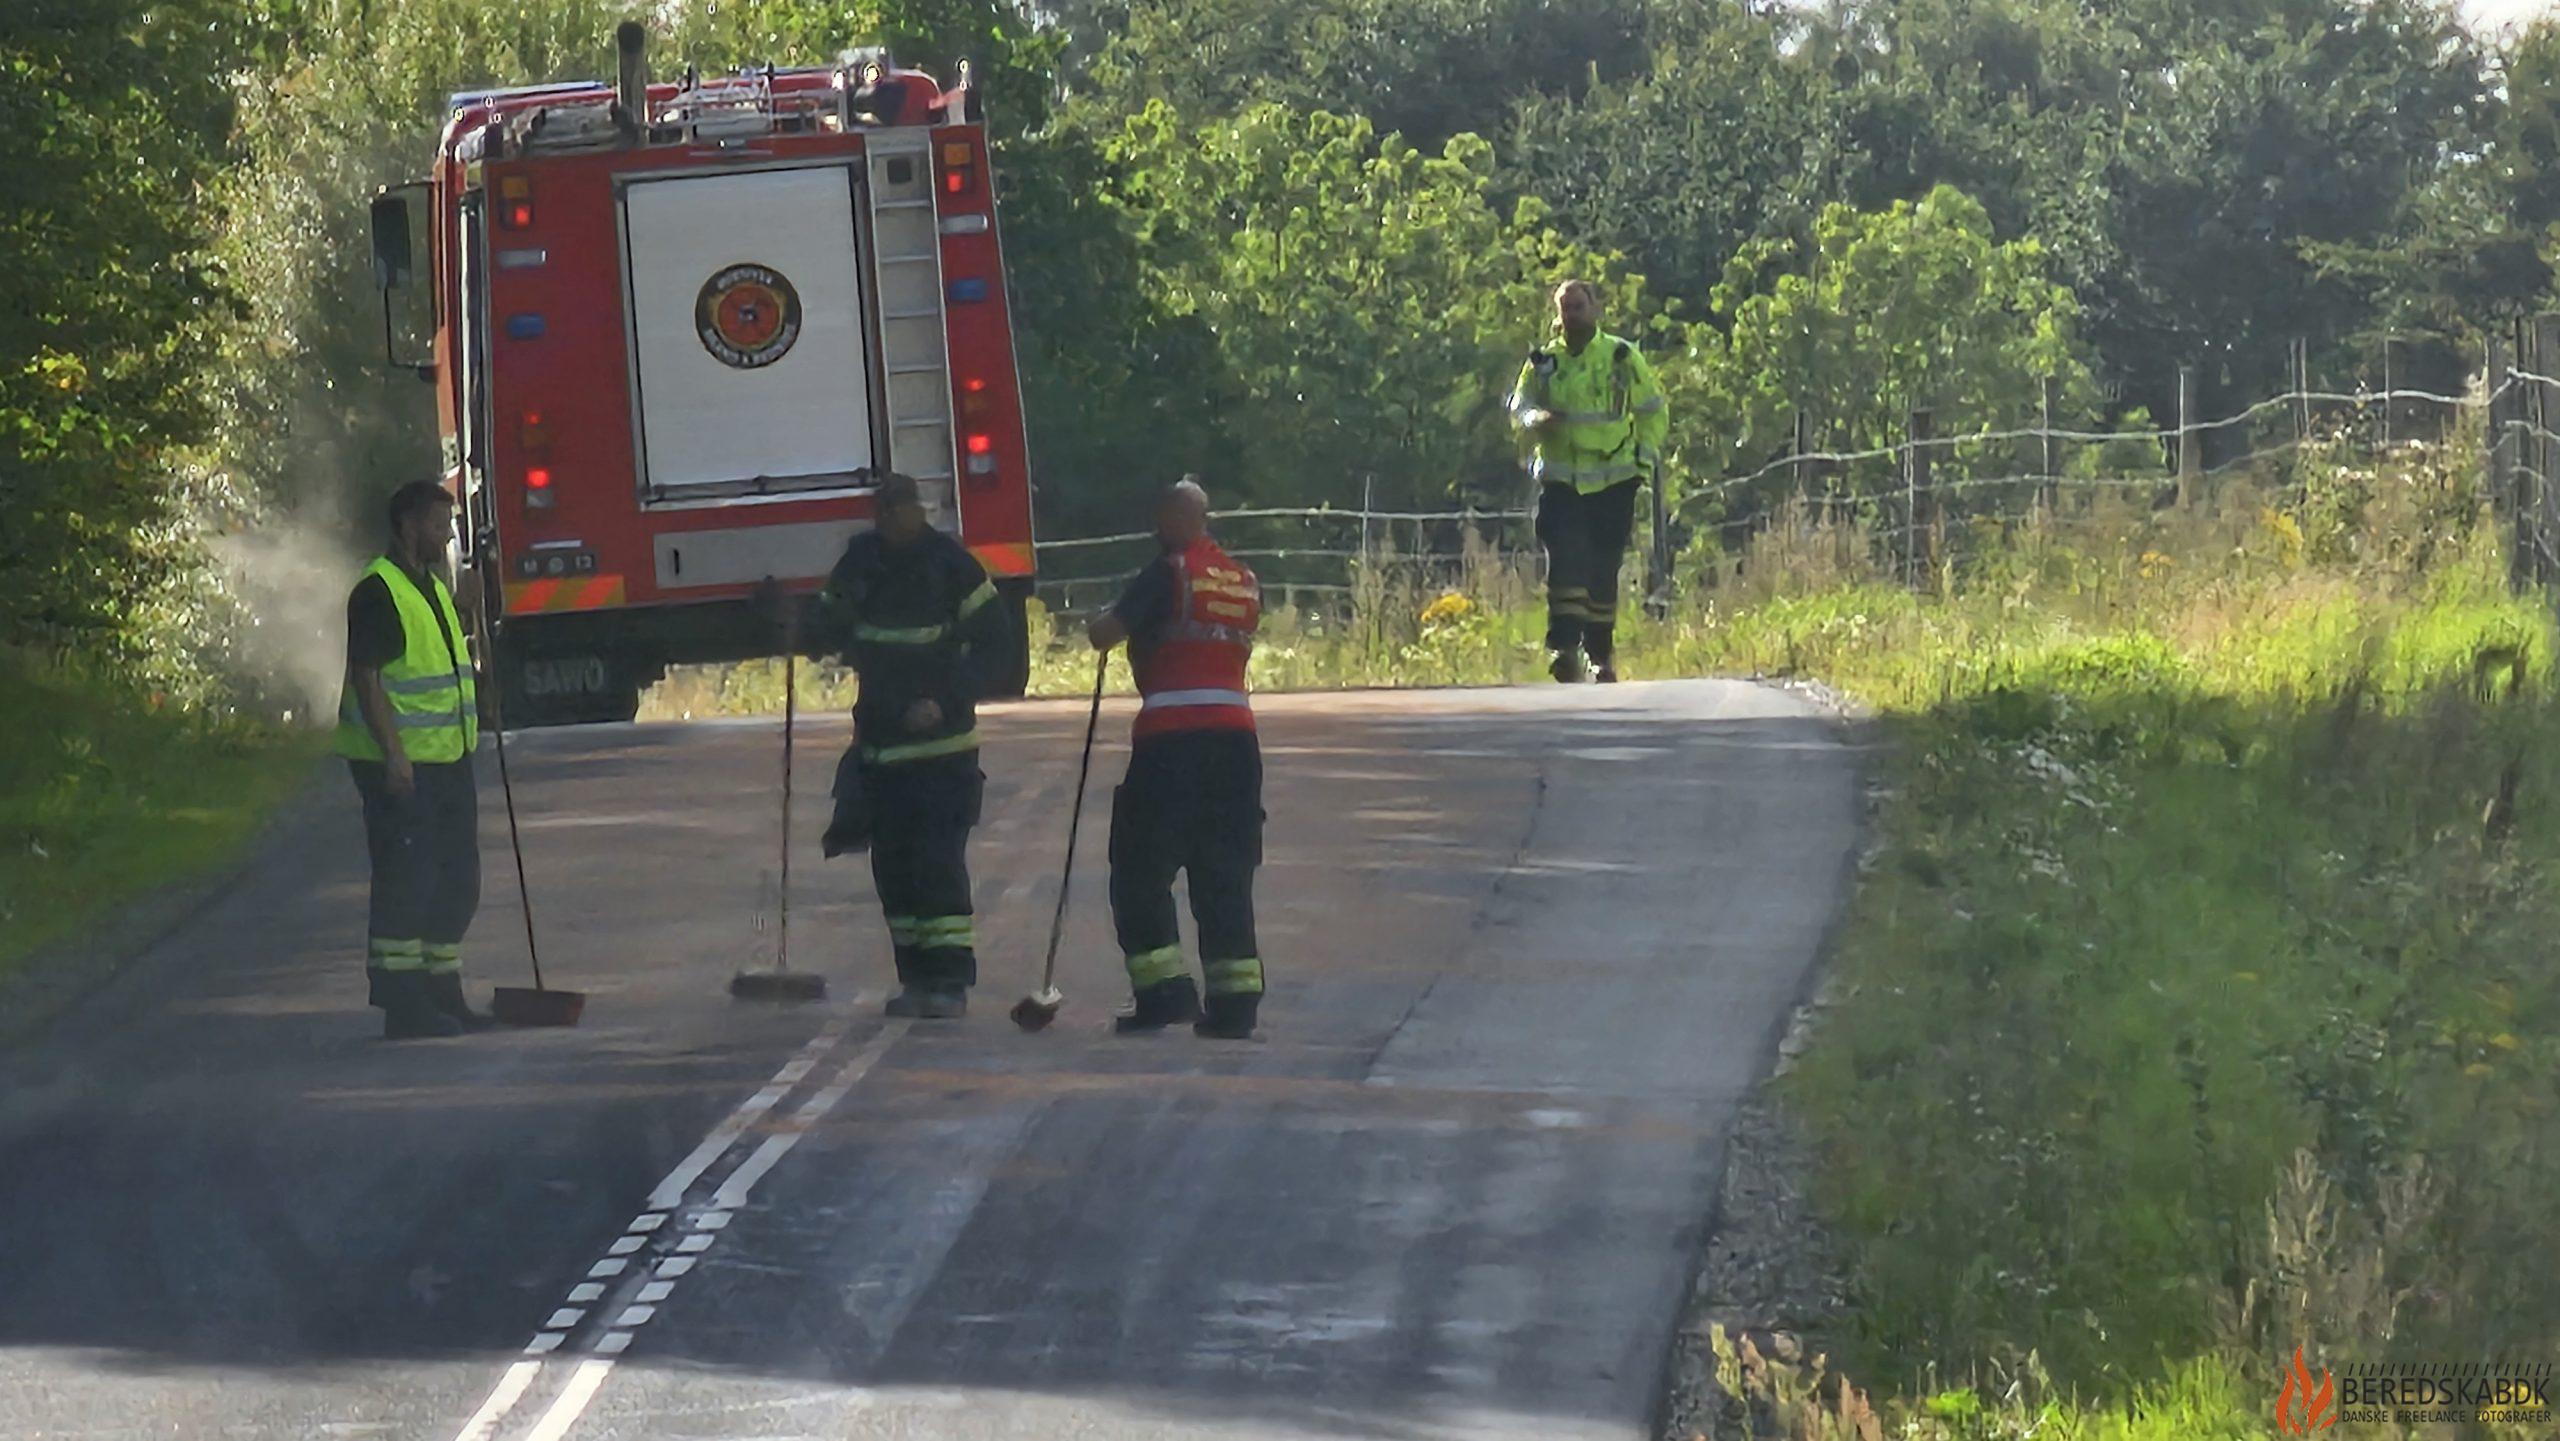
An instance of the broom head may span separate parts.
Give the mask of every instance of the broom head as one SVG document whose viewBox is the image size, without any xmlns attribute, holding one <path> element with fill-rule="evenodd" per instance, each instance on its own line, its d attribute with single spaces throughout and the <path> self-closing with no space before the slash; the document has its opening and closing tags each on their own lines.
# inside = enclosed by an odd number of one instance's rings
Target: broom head
<svg viewBox="0 0 2560 1441">
<path fill-rule="evenodd" d="M 574 1027 L 581 1017 L 586 1000 L 584 993 L 543 988 L 498 987 L 493 994 L 491 1013 L 501 1024 L 525 1027 Z"/>
<path fill-rule="evenodd" d="M 733 999 L 793 1003 L 813 1002 L 825 998 L 827 986 L 824 976 L 812 972 L 770 971 L 739 972 L 732 979 L 729 989 Z"/>
<path fill-rule="evenodd" d="M 1045 1029 L 1056 1019 L 1063 1005 L 1063 994 L 1053 986 L 1022 998 L 1010 1011 L 1011 1020 L 1025 1032 L 1035 1032 Z"/>
</svg>

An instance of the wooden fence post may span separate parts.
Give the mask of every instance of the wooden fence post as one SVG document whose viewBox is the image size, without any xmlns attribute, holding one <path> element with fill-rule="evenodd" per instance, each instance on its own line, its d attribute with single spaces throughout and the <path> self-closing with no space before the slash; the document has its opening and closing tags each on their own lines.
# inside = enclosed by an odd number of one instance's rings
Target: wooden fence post
<svg viewBox="0 0 2560 1441">
<path fill-rule="evenodd" d="M 1933 425 L 1933 413 L 1926 408 L 1909 411 L 1909 428 L 1905 451 L 1906 473 L 1906 513 L 1910 537 L 1906 546 L 1907 583 L 1917 586 L 1925 565 L 1930 572 L 1935 570 L 1936 552 L 1934 532 L 1936 505 L 1931 476 Z"/>
<path fill-rule="evenodd" d="M 2391 445 L 2394 433 L 2395 389 L 2395 361 L 2397 357 L 2398 343 L 2396 337 L 2386 334 L 2382 343 L 2382 356 L 2381 447 L 2387 451 Z"/>
<path fill-rule="evenodd" d="M 2040 448 L 2039 493 L 2041 503 L 2049 513 L 2057 506 L 2059 492 L 2058 439 L 2054 432 L 2059 386 L 2059 377 L 2045 376 L 2040 382 Z"/>
<path fill-rule="evenodd" d="M 2549 379 L 2537 379 L 2525 386 L 2529 401 L 2526 418 L 2529 430 L 2523 452 L 2529 458 L 2526 482 L 2519 492 L 2520 532 L 2530 544 L 2530 573 L 2536 584 L 2547 584 L 2555 578 L 2550 546 L 2555 530 L 2552 509 L 2556 494 L 2552 479 L 2560 450 L 2550 439 L 2560 419 L 2560 385 Z M 2537 376 L 2551 377 L 2560 361 L 2560 313 L 2545 312 L 2532 319 L 2526 368 Z"/>
<path fill-rule="evenodd" d="M 2289 356 L 2295 399 L 2295 426 L 2297 442 L 2307 443 L 2312 433 L 2308 342 L 2306 338 L 2297 337 L 2291 342 Z"/>
<path fill-rule="evenodd" d="M 2511 588 L 2520 591 L 2530 586 L 2532 551 L 2526 536 L 2524 444 L 2525 395 L 2521 382 L 2513 378 L 2522 365 L 2526 339 L 2520 323 L 2512 318 L 2490 327 L 2486 382 L 2491 397 L 2488 409 L 2488 486 L 2498 518 L 2510 529 L 2509 577 Z"/>
<path fill-rule="evenodd" d="M 2202 468 L 2200 420 L 2198 414 L 2198 380 L 2196 366 L 2183 364 L 2178 371 L 2178 406 L 2177 499 L 2181 508 L 2193 506 L 2200 484 Z"/>
</svg>

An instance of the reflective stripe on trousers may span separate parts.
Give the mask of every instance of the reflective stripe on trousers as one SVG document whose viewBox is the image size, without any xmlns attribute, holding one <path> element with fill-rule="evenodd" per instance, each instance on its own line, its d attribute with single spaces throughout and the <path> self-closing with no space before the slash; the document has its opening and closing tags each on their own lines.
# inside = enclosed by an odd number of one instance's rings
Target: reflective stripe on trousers
<svg viewBox="0 0 2560 1441">
<path fill-rule="evenodd" d="M 1241 691 L 1218 689 L 1191 689 L 1160 692 L 1144 697 L 1141 710 L 1153 710 L 1176 707 L 1205 706 L 1247 707 L 1251 703 L 1248 694 Z"/>
<path fill-rule="evenodd" d="M 1260 995 L 1264 990 L 1264 977 L 1262 965 L 1258 958 L 1249 957 L 1237 959 L 1205 961 L 1203 966 L 1207 993 L 1211 995 Z"/>
<path fill-rule="evenodd" d="M 1160 947 L 1131 954 L 1127 957 L 1126 966 L 1134 990 L 1183 978 L 1187 973 L 1180 945 Z"/>
<path fill-rule="evenodd" d="M 373 937 L 368 941 L 368 967 L 384 971 L 417 971 L 427 967 L 424 944 L 416 940 L 402 940 Z"/>
</svg>

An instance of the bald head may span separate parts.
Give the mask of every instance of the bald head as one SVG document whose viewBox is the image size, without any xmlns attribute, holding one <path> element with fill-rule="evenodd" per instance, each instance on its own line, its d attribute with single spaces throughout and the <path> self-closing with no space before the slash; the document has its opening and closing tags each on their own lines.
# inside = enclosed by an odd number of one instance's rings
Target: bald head
<svg viewBox="0 0 2560 1441">
<path fill-rule="evenodd" d="M 1194 475 L 1186 475 L 1183 479 L 1165 488 L 1159 495 L 1155 509 L 1156 532 L 1161 542 L 1169 549 L 1178 550 L 1187 548 L 1207 533 L 1210 508 L 1205 490 Z"/>
</svg>

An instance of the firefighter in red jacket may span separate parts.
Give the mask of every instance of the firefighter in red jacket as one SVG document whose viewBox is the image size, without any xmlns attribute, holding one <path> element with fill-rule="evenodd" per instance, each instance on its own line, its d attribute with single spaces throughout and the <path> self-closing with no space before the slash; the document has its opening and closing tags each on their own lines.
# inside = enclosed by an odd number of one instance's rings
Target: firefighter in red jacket
<svg viewBox="0 0 2560 1441">
<path fill-rule="evenodd" d="M 1111 904 L 1134 995 L 1134 1007 L 1115 1023 L 1122 1032 L 1151 1032 L 1189 1020 L 1201 1036 L 1240 1040 L 1252 1034 L 1265 984 L 1254 924 L 1252 882 L 1262 855 L 1261 757 L 1247 691 L 1247 666 L 1260 609 L 1258 584 L 1250 569 L 1227 555 L 1208 535 L 1209 501 L 1195 479 L 1187 477 L 1159 498 L 1155 522 L 1162 553 L 1088 631 L 1097 651 L 1127 641 L 1142 700 L 1125 781 L 1115 793 L 1109 849 Z M 1206 990 L 1205 1001 L 1182 957 L 1172 890 L 1176 872 L 1187 872 Z"/>
</svg>

